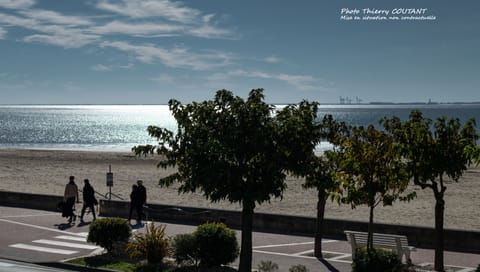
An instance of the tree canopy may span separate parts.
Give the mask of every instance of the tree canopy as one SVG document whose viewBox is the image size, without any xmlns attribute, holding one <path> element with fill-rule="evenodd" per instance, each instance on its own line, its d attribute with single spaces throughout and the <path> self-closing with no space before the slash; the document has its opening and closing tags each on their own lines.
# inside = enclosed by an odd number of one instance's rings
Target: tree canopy
<svg viewBox="0 0 480 272">
<path fill-rule="evenodd" d="M 421 111 L 412 111 L 408 120 L 402 122 L 399 118 L 394 117 L 382 121 L 386 130 L 392 133 L 399 151 L 406 162 L 409 175 L 413 177 L 414 183 L 423 189 L 428 188 L 432 190 L 436 201 L 435 208 L 435 229 L 436 233 L 435 260 L 435 270 L 440 271 L 444 269 L 443 253 L 444 247 L 443 225 L 445 204 L 444 194 L 447 189 L 445 177 L 457 182 L 469 165 L 473 162 L 478 162 L 480 153 L 477 145 L 478 135 L 476 128 L 476 123 L 474 119 L 467 120 L 462 127 L 459 118 L 438 117 L 432 127 L 432 120 L 423 117 Z"/>
<path fill-rule="evenodd" d="M 179 192 L 184 193 L 201 191 L 205 197 L 213 202 L 224 200 L 242 204 L 242 240 L 240 260 L 240 271 L 251 271 L 251 237 L 253 213 L 255 206 L 274 198 L 281 197 L 286 186 L 285 180 L 287 172 L 298 173 L 304 171 L 303 163 L 313 156 L 313 150 L 319 139 L 319 132 L 315 122 L 318 104 L 304 101 L 296 105 L 290 105 L 276 111 L 274 107 L 264 102 L 263 89 L 255 89 L 250 92 L 246 101 L 226 90 L 221 90 L 216 93 L 214 100 L 184 105 L 173 99 L 169 101 L 169 107 L 177 122 L 178 128 L 176 133 L 156 126 L 148 126 L 148 133 L 158 139 L 158 145 L 137 146 L 133 148 L 137 155 L 157 152 L 165 157 L 157 165 L 164 168 L 176 166 L 177 172 L 159 180 L 160 185 L 168 186 L 176 182 L 180 183 Z"/>
</svg>

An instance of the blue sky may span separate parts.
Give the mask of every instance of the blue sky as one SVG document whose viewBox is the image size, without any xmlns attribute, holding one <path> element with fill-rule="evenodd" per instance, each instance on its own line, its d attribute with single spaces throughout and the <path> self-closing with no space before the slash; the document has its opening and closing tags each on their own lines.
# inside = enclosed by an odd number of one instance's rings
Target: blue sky
<svg viewBox="0 0 480 272">
<path fill-rule="evenodd" d="M 326 103 L 338 103 L 340 96 L 360 99 L 364 102 L 379 101 L 403 102 L 416 101 L 480 101 L 480 2 L 476 0 L 419 0 L 415 1 L 321 0 L 245 0 L 241 1 L 213 0 L 172 1 L 168 0 L 96 0 L 74 1 L 42 0 L 0 0 L 0 104 L 165 104 L 171 97 L 186 102 L 210 99 L 218 89 L 228 89 L 243 97 L 253 88 L 265 88 L 266 99 L 271 103 L 290 103 L 306 99 Z M 340 19 L 341 8 L 393 10 L 399 8 L 427 8 L 426 15 L 436 16 L 436 20 L 392 21 L 348 21 Z"/>
</svg>

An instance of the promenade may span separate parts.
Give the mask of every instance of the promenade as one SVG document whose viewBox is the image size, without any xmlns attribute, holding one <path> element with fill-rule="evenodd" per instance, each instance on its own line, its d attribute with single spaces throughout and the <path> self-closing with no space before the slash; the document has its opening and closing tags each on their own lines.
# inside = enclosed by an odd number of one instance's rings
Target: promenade
<svg viewBox="0 0 480 272">
<path fill-rule="evenodd" d="M 0 258 L 39 264 L 55 263 L 82 256 L 101 253 L 103 249 L 86 242 L 86 237 L 88 233 L 88 216 L 86 216 L 87 224 L 68 225 L 65 219 L 61 217 L 60 213 L 38 210 L 6 207 L 0 206 Z M 269 260 L 279 265 L 279 271 L 287 271 L 292 265 L 303 264 L 312 272 L 321 271 L 351 271 L 351 255 L 350 247 L 346 241 L 325 239 L 323 244 L 326 260 L 320 261 L 312 257 L 313 247 L 313 237 L 254 232 L 253 237 L 253 268 L 257 267 L 258 263 Z M 450 271 L 458 271 L 463 272 L 474 271 L 480 262 L 480 254 L 446 251 L 445 256 L 445 263 Z M 417 265 L 426 265 L 433 262 L 434 250 L 419 248 L 412 255 L 412 262 Z M 170 237 L 182 233 L 191 233 L 196 226 L 167 223 L 167 232 Z M 144 227 L 134 231 L 145 231 Z M 241 232 L 237 231 L 238 238 Z M 155 222 L 156 225 L 163 222 Z"/>
</svg>

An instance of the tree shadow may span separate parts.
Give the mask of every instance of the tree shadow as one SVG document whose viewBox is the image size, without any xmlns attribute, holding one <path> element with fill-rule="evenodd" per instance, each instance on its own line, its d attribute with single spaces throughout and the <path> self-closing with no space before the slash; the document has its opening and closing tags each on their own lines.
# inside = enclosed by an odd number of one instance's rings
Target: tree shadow
<svg viewBox="0 0 480 272">
<path fill-rule="evenodd" d="M 335 268 L 332 264 L 330 264 L 327 260 L 323 259 L 320 258 L 319 260 L 329 271 L 336 272 L 340 272 L 339 270 Z"/>
</svg>

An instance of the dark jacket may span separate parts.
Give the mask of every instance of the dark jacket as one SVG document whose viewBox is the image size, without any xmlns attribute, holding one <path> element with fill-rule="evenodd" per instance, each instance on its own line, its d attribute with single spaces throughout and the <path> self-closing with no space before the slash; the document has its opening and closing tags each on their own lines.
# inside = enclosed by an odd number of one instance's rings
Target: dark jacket
<svg viewBox="0 0 480 272">
<path fill-rule="evenodd" d="M 94 189 L 90 184 L 85 184 L 85 185 L 83 188 L 83 200 L 85 204 L 95 204 L 96 202 L 96 200 L 94 194 L 95 194 Z"/>
<path fill-rule="evenodd" d="M 146 188 L 142 185 L 138 185 L 137 191 L 138 197 L 138 203 L 142 205 L 146 203 L 146 199 L 147 197 L 146 192 Z"/>
</svg>

